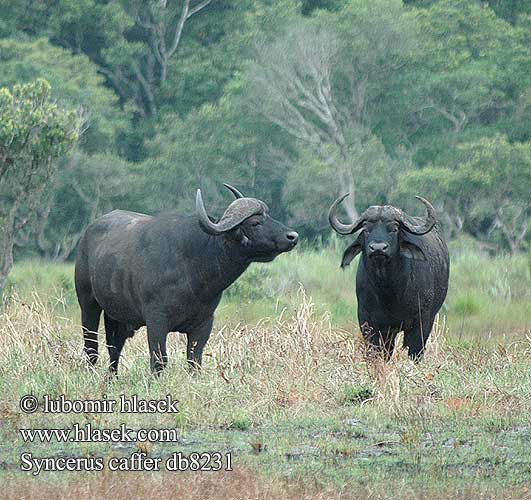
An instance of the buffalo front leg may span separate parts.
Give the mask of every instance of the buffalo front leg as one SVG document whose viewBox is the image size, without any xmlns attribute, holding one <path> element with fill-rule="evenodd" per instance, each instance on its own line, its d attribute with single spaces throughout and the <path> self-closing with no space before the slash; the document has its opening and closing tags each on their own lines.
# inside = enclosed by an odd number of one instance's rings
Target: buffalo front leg
<svg viewBox="0 0 531 500">
<path fill-rule="evenodd" d="M 168 332 L 169 330 L 164 326 L 155 322 L 153 323 L 148 323 L 147 326 L 148 341 L 150 356 L 150 362 L 151 370 L 155 375 L 159 375 L 161 371 L 165 368 L 168 359 L 167 355 L 166 344 Z"/>
<path fill-rule="evenodd" d="M 423 321 L 418 320 L 414 322 L 413 327 L 404 332 L 404 347 L 408 347 L 408 354 L 409 358 L 416 362 L 422 360 L 426 344 L 432 329 L 434 318 L 429 320 Z"/>
<path fill-rule="evenodd" d="M 213 322 L 213 317 L 211 317 L 196 328 L 192 329 L 188 332 L 187 347 L 187 359 L 190 369 L 198 371 L 200 370 L 202 362 L 202 353 L 211 333 Z"/>
<path fill-rule="evenodd" d="M 367 354 L 371 357 L 375 355 L 383 355 L 385 361 L 389 361 L 392 355 L 394 350 L 397 331 L 388 327 L 382 327 L 376 324 L 372 324 L 366 320 L 361 322 L 360 323 L 360 329 L 367 348 Z"/>
</svg>

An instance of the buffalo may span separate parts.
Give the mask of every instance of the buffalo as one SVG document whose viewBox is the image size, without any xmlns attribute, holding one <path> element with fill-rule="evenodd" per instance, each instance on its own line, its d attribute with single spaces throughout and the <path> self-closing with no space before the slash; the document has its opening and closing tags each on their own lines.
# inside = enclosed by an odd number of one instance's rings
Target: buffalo
<svg viewBox="0 0 531 500">
<path fill-rule="evenodd" d="M 117 372 L 120 355 L 126 339 L 133 336 L 136 330 L 146 324 L 152 372 L 158 374 L 167 364 L 166 340 L 168 332 L 177 331 L 187 334 L 187 361 L 192 368 L 200 368 L 203 349 L 211 333 L 214 314 L 224 291 L 243 273 L 252 262 L 269 262 L 282 253 L 294 249 L 299 235 L 270 216 L 268 207 L 263 201 L 243 196 L 235 187 L 224 184 L 237 197 L 228 207 L 218 222 L 207 215 L 200 190 L 196 190 L 196 215 L 188 216 L 174 215 L 152 216 L 121 210 L 115 210 L 99 218 L 88 227 L 79 245 L 75 269 L 75 286 L 81 313 L 85 352 L 91 364 L 95 364 L 98 358 L 97 332 L 101 313 L 103 311 L 111 375 Z"/>
<path fill-rule="evenodd" d="M 349 195 L 345 195 L 334 202 L 329 211 L 329 223 L 338 234 L 347 235 L 360 231 L 356 239 L 344 252 L 340 268 L 348 266 L 357 255 L 361 254 L 356 277 L 356 292 L 358 303 L 358 320 L 362 334 L 369 346 L 383 352 L 388 360 L 394 349 L 396 337 L 400 330 L 404 332 L 404 347 L 408 348 L 408 357 L 417 361 L 421 359 L 437 313 L 444 302 L 448 289 L 449 267 L 449 253 L 438 224 L 433 206 L 425 198 L 417 197 L 426 207 L 427 215 L 425 219 L 410 216 L 394 206 L 370 206 L 357 220 L 350 224 L 341 223 L 336 215 L 339 204 Z"/>
</svg>

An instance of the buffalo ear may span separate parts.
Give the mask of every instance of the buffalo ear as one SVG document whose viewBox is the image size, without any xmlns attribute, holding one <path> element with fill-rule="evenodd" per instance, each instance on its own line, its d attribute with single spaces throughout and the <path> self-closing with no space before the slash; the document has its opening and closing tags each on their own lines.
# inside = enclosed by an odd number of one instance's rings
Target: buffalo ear
<svg viewBox="0 0 531 500">
<path fill-rule="evenodd" d="M 227 233 L 228 237 L 234 241 L 239 243 L 241 246 L 246 247 L 250 246 L 250 240 L 242 230 L 241 227 L 237 226 L 237 227 L 233 229 Z"/>
<path fill-rule="evenodd" d="M 235 233 L 239 242 L 241 246 L 246 247 L 250 246 L 251 243 L 250 240 L 244 232 L 239 226 Z"/>
<path fill-rule="evenodd" d="M 347 267 L 352 261 L 362 250 L 362 234 L 361 232 L 357 239 L 349 246 L 348 246 L 343 255 L 341 263 L 341 268 Z"/>
<path fill-rule="evenodd" d="M 249 239 L 246 235 L 242 233 L 242 237 L 240 241 L 240 243 L 243 247 L 247 247 L 251 244 Z"/>
<path fill-rule="evenodd" d="M 423 261 L 427 260 L 426 256 L 423 250 L 418 246 L 414 243 L 408 239 L 403 239 L 400 243 L 400 252 L 402 256 L 411 259 Z"/>
</svg>

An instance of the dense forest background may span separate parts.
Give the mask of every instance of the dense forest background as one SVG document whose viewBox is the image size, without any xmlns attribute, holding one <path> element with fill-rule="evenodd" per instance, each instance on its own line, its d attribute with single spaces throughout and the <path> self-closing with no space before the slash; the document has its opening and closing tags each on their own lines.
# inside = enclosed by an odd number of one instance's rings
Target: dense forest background
<svg viewBox="0 0 531 500">
<path fill-rule="evenodd" d="M 449 238 L 466 232 L 491 251 L 525 252 L 531 241 L 531 2 L 525 0 L 303 0 L 48 0 L 0 0 L 0 88 L 44 78 L 50 83 L 51 100 L 76 111 L 83 121 L 77 145 L 53 161 L 56 167 L 33 206 L 26 198 L 24 215 L 14 215 L 16 256 L 41 256 L 62 261 L 71 258 L 83 230 L 96 217 L 116 207 L 154 214 L 173 210 L 192 213 L 196 188 L 201 186 L 210 212 L 218 216 L 231 198 L 221 184 L 228 181 L 247 194 L 267 201 L 274 215 L 292 225 L 311 241 L 328 238 L 327 209 L 336 197 L 350 191 L 344 217 L 354 217 L 369 204 L 393 203 L 415 214 L 421 212 L 413 197 L 417 193 L 431 200 L 439 212 Z"/>
</svg>

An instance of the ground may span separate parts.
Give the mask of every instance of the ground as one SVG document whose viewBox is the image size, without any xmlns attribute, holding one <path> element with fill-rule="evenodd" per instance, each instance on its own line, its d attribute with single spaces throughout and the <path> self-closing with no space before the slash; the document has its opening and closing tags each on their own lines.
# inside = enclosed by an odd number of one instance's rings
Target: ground
<svg viewBox="0 0 531 500">
<path fill-rule="evenodd" d="M 439 317 L 423 363 L 412 364 L 403 351 L 397 351 L 389 364 L 367 358 L 355 323 L 352 270 L 342 274 L 337 267 L 340 252 L 329 249 L 283 256 L 273 265 L 258 266 L 228 294 L 221 306 L 212 337 L 207 346 L 203 374 L 193 377 L 186 369 L 183 335 L 171 335 L 169 367 L 158 380 L 150 375 L 145 332 L 141 330 L 126 346 L 118 379 L 109 382 L 106 377 L 107 355 L 104 351 L 95 370 L 86 366 L 71 281 L 72 267 L 25 263 L 14 271 L 9 296 L 0 318 L 0 334 L 3 344 L 0 354 L 0 475 L 4 498 L 47 498 L 54 494 L 67 498 L 130 497 L 133 490 L 139 498 L 165 495 L 206 498 L 531 498 L 531 365 L 531 319 L 529 282 L 531 270 L 525 257 L 502 257 L 495 259 L 468 254 L 453 258 L 451 291 L 445 308 Z M 158 400 L 169 395 L 178 402 L 178 413 L 127 414 L 117 411 L 105 414 L 23 413 L 19 407 L 20 397 L 33 393 L 41 403 L 44 395 L 82 400 L 97 399 L 118 400 L 121 395 Z M 71 428 L 74 423 L 115 430 L 123 423 L 130 429 L 176 429 L 175 442 L 89 443 L 23 441 L 20 429 Z M 113 457 L 129 457 L 136 452 L 165 461 L 172 453 L 217 452 L 231 455 L 232 472 L 111 472 L 108 466 Z M 103 472 L 42 472 L 37 475 L 20 471 L 22 453 L 32 453 L 33 457 L 100 457 L 104 464 Z"/>
</svg>

